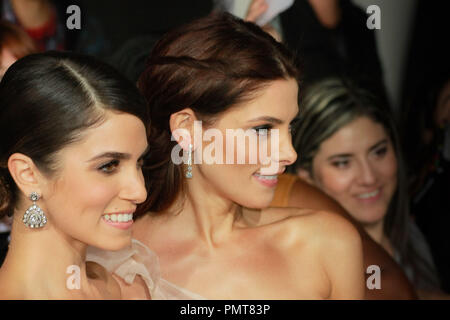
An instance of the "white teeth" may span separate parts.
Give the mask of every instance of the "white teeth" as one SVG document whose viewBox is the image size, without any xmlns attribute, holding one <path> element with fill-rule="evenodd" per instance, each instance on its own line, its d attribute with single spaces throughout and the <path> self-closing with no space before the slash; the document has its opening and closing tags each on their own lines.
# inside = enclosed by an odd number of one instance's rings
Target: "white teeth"
<svg viewBox="0 0 450 320">
<path fill-rule="evenodd" d="M 259 178 L 268 180 L 272 180 L 277 179 L 278 175 L 261 175 L 257 173 L 254 174 L 254 175 Z"/>
<path fill-rule="evenodd" d="M 115 222 L 127 222 L 132 220 L 133 218 L 133 214 L 107 214 L 103 216 L 105 220 Z"/>
<path fill-rule="evenodd" d="M 357 197 L 363 199 L 365 199 L 370 198 L 375 196 L 379 194 L 380 189 L 378 189 L 370 193 L 366 193 L 358 195 Z"/>
</svg>

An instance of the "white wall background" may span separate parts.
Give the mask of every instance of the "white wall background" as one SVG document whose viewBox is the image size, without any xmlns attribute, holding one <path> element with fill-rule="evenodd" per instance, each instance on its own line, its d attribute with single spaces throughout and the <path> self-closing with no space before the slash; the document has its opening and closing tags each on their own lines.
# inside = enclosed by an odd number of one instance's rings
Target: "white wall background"
<svg viewBox="0 0 450 320">
<path fill-rule="evenodd" d="M 351 0 L 357 5 L 361 7 L 365 12 L 369 5 L 379 5 L 381 13 L 381 29 L 375 31 L 379 57 L 381 61 L 384 74 L 385 83 L 392 106 L 397 112 L 401 99 L 401 94 L 403 74 L 407 62 L 409 43 L 412 34 L 417 0 Z"/>
</svg>

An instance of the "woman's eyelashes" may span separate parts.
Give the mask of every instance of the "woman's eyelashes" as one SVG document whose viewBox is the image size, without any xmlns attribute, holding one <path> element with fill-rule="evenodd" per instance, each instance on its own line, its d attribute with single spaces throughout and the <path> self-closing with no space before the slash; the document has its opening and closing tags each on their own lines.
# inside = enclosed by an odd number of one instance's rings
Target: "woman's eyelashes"
<svg viewBox="0 0 450 320">
<path fill-rule="evenodd" d="M 290 124 L 288 129 L 290 134 L 293 134 L 295 130 L 295 126 L 291 124 Z"/>
<path fill-rule="evenodd" d="M 292 134 L 294 134 L 296 130 L 298 123 L 301 120 L 298 118 L 296 118 L 290 122 L 289 127 L 289 132 Z"/>
<path fill-rule="evenodd" d="M 376 156 L 381 158 L 387 153 L 388 149 L 388 147 L 386 146 L 382 146 L 384 147 L 381 147 L 375 150 L 374 151 L 376 155 Z"/>
<path fill-rule="evenodd" d="M 332 161 L 331 164 L 335 167 L 339 169 L 343 169 L 348 168 L 349 164 L 349 159 L 340 159 L 338 160 Z"/>
<path fill-rule="evenodd" d="M 138 169 L 142 169 L 144 165 L 145 162 L 144 157 L 145 156 L 141 157 L 142 158 L 138 159 L 137 163 L 137 167 Z"/>
<path fill-rule="evenodd" d="M 274 126 L 271 124 L 266 124 L 258 126 L 252 128 L 258 135 L 265 136 L 270 134 L 270 131 L 274 129 Z M 296 125 L 299 119 L 295 119 L 289 124 L 288 129 L 289 133 L 291 133 L 291 134 L 295 131 Z"/>
<path fill-rule="evenodd" d="M 271 129 L 273 128 L 273 126 L 269 124 L 266 124 L 258 126 L 252 128 L 256 133 L 256 134 L 261 136 L 265 136 L 269 134 Z"/>
<path fill-rule="evenodd" d="M 115 160 L 110 160 L 110 161 L 102 165 L 97 169 L 103 173 L 107 174 L 111 174 L 115 172 L 117 169 L 120 163 L 120 160 L 114 159 Z"/>
<path fill-rule="evenodd" d="M 331 165 L 339 169 L 345 169 L 349 167 L 351 163 L 351 159 L 349 158 L 340 158 L 342 159 L 338 159 L 331 161 Z M 388 147 L 389 146 L 385 145 L 373 150 L 373 154 L 374 154 L 376 158 L 381 159 L 387 154 L 388 150 Z"/>
<path fill-rule="evenodd" d="M 121 161 L 117 159 L 113 159 L 105 163 L 98 167 L 98 170 L 105 174 L 109 175 L 118 171 Z M 136 163 L 136 167 L 138 170 L 142 170 L 142 168 L 144 165 L 144 161 L 145 161 L 143 157 L 141 157 Z"/>
</svg>

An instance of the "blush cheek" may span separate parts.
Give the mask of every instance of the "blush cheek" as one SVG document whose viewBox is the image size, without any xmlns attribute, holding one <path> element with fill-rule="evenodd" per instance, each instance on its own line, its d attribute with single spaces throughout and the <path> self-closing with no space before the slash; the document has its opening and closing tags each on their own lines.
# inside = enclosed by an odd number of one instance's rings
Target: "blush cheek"
<svg viewBox="0 0 450 320">
<path fill-rule="evenodd" d="M 117 194 L 115 192 L 113 187 L 114 183 L 111 181 L 103 181 L 99 182 L 99 179 L 84 179 L 79 176 L 77 177 L 67 177 L 64 182 L 64 187 L 60 189 L 62 195 L 72 195 L 69 197 L 66 196 L 55 203 L 58 206 L 54 209 L 60 210 L 63 208 L 65 222 L 71 222 L 71 228 L 77 225 L 82 225 L 84 230 L 88 230 L 94 227 L 101 217 L 109 205 Z M 67 224 L 61 221 L 65 225 Z"/>
<path fill-rule="evenodd" d="M 118 193 L 114 192 L 110 185 L 106 185 L 100 184 L 102 185 L 93 186 L 89 189 L 83 191 L 83 197 L 85 208 L 89 211 L 97 211 L 99 215 L 102 215 L 105 211 L 107 209 L 113 210 L 115 208 L 109 208 L 109 205 L 117 194 Z"/>
<path fill-rule="evenodd" d="M 317 186 L 329 196 L 335 200 L 352 215 L 357 210 L 358 206 L 353 197 L 351 193 L 354 177 L 351 171 L 342 172 L 338 171 L 334 168 L 322 168 L 321 172 L 316 172 L 315 175 L 316 186 Z"/>
<path fill-rule="evenodd" d="M 335 172 L 335 170 L 323 170 L 318 177 L 320 181 L 321 187 L 325 192 L 334 198 L 341 198 L 346 196 L 349 192 L 351 185 L 351 176 L 339 172 Z"/>
</svg>

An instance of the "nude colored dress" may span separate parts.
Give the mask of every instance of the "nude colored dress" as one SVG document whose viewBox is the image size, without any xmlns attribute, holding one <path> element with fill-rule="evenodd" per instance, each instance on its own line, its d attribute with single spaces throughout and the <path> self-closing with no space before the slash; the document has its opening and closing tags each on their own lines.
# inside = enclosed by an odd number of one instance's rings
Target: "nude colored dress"
<svg viewBox="0 0 450 320">
<path fill-rule="evenodd" d="M 161 277 L 159 261 L 157 255 L 146 246 L 137 240 L 132 238 L 131 246 L 118 251 L 106 251 L 93 247 L 88 247 L 87 252 L 86 261 L 91 261 L 97 263 L 105 268 L 109 272 L 123 279 L 126 283 L 131 284 L 137 275 L 141 276 L 148 288 L 152 300 L 204 300 L 205 298 L 175 285 L 167 281 Z"/>
</svg>

